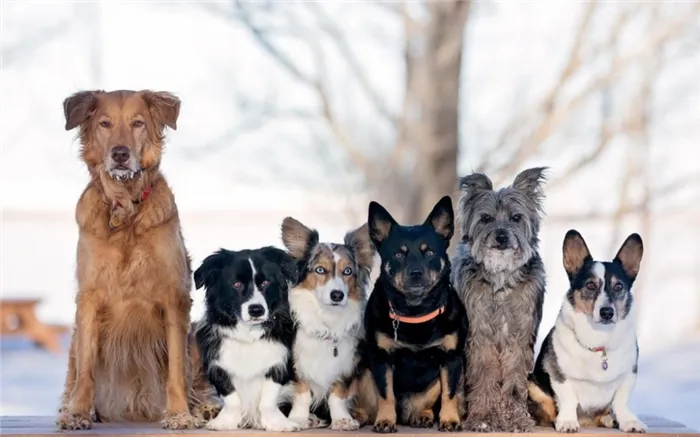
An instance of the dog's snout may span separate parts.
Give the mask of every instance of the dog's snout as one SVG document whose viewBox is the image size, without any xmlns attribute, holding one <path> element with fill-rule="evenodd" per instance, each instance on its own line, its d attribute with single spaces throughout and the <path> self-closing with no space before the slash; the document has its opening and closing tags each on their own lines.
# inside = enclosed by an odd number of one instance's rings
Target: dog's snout
<svg viewBox="0 0 700 437">
<path fill-rule="evenodd" d="M 611 307 L 602 307 L 600 310 L 600 316 L 602 320 L 607 321 L 611 321 L 614 316 L 615 312 L 613 308 Z"/>
<path fill-rule="evenodd" d="M 248 311 L 249 315 L 253 318 L 257 318 L 263 316 L 265 313 L 265 309 L 263 305 L 257 304 L 253 304 L 248 307 Z"/>
<path fill-rule="evenodd" d="M 130 156 L 130 152 L 129 148 L 123 145 L 117 145 L 112 148 L 111 152 L 111 156 L 113 161 L 119 164 L 123 164 L 127 162 Z"/>
<path fill-rule="evenodd" d="M 421 279 L 423 275 L 423 271 L 422 270 L 414 269 L 409 272 L 410 279 Z"/>
<path fill-rule="evenodd" d="M 330 298 L 332 302 L 340 302 L 344 299 L 345 295 L 342 291 L 338 290 L 332 290 L 330 294 Z"/>
</svg>

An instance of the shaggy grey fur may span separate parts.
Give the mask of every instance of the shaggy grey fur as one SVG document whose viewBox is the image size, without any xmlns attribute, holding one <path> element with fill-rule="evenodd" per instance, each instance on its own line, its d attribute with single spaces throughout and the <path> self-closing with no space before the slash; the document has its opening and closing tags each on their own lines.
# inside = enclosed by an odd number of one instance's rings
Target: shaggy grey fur
<svg viewBox="0 0 700 437">
<path fill-rule="evenodd" d="M 465 382 L 467 409 L 466 430 L 486 432 L 521 432 L 533 430 L 534 423 L 527 410 L 528 382 L 527 378 L 533 367 L 535 342 L 541 318 L 545 289 L 545 270 L 538 252 L 540 222 L 543 214 L 542 203 L 544 197 L 541 186 L 545 179 L 545 168 L 533 168 L 521 172 L 510 186 L 495 191 L 487 175 L 477 173 L 463 177 L 460 182 L 462 193 L 459 203 L 459 216 L 462 238 L 453 261 L 452 282 L 466 306 L 469 323 L 469 332 L 466 351 L 468 365 Z"/>
</svg>

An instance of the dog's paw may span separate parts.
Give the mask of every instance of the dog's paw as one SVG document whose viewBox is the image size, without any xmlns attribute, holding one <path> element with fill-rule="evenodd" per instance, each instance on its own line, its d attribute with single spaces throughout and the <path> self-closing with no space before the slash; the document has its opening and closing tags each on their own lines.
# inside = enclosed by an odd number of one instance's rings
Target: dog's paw
<svg viewBox="0 0 700 437">
<path fill-rule="evenodd" d="M 86 430 L 92 427 L 91 413 L 83 414 L 73 414 L 63 411 L 65 412 L 60 413 L 56 421 L 57 427 L 62 430 Z"/>
<path fill-rule="evenodd" d="M 266 431 L 287 432 L 300 431 L 302 426 L 298 423 L 284 416 L 280 410 L 276 410 L 274 411 L 261 411 L 260 420 L 262 428 Z"/>
<path fill-rule="evenodd" d="M 410 426 L 416 428 L 432 428 L 435 421 L 431 411 L 430 415 L 426 413 L 413 418 L 410 423 Z"/>
<path fill-rule="evenodd" d="M 574 433 L 580 431 L 580 425 L 578 420 L 574 419 L 569 420 L 567 419 L 563 419 L 557 418 L 555 425 L 555 431 L 563 433 Z"/>
<path fill-rule="evenodd" d="M 310 414 L 309 417 L 309 428 L 323 428 L 328 426 L 327 422 L 321 419 L 314 414 Z"/>
<path fill-rule="evenodd" d="M 195 427 L 200 428 L 204 427 L 207 423 L 217 417 L 220 412 L 222 408 L 219 404 L 201 404 L 192 408 L 192 414 L 194 418 L 195 422 Z"/>
<path fill-rule="evenodd" d="M 229 409 L 229 413 L 219 414 L 208 422 L 206 424 L 206 428 L 210 430 L 220 431 L 224 431 L 235 430 L 239 428 L 240 423 L 242 419 L 242 415 L 239 413 L 230 413 Z"/>
<path fill-rule="evenodd" d="M 468 431 L 473 432 L 478 432 L 487 433 L 493 431 L 493 427 L 489 423 L 485 421 L 475 420 L 471 420 L 466 423 L 465 427 Z"/>
<path fill-rule="evenodd" d="M 615 428 L 615 421 L 612 415 L 610 414 L 606 414 L 606 415 L 600 418 L 600 424 L 602 427 L 609 428 Z"/>
<path fill-rule="evenodd" d="M 342 418 L 340 419 L 332 420 L 331 427 L 332 430 L 341 431 L 354 431 L 359 429 L 359 422 L 351 418 Z"/>
<path fill-rule="evenodd" d="M 178 430 L 191 429 L 195 428 L 195 418 L 188 412 L 182 412 L 184 413 L 166 414 L 165 416 L 161 421 L 161 427 L 165 429 L 172 430 Z"/>
<path fill-rule="evenodd" d="M 635 420 L 630 420 L 620 423 L 619 429 L 624 432 L 629 433 L 644 433 L 647 431 L 647 427 L 644 423 L 637 419 Z"/>
<path fill-rule="evenodd" d="M 454 420 L 440 420 L 439 427 L 438 426 L 439 431 L 446 432 L 452 432 L 461 431 L 463 427 L 462 428 L 462 424 L 458 421 Z"/>
<path fill-rule="evenodd" d="M 396 422 L 390 420 L 382 419 L 376 421 L 374 425 L 373 431 L 379 433 L 393 433 L 397 432 Z"/>
</svg>

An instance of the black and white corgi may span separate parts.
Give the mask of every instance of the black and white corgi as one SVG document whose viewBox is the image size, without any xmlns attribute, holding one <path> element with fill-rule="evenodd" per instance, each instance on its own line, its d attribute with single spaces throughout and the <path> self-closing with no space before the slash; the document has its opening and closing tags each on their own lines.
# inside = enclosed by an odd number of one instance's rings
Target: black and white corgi
<svg viewBox="0 0 700 437">
<path fill-rule="evenodd" d="M 297 262 L 298 283 L 290 290 L 289 299 L 296 330 L 293 346 L 293 400 L 289 418 L 306 428 L 315 426 L 317 417 L 311 412 L 325 402 L 330 414 L 331 428 L 335 430 L 357 430 L 360 424 L 350 416 L 348 403 L 351 397 L 351 387 L 359 363 L 358 343 L 362 337 L 362 319 L 373 258 L 373 251 L 366 225 L 346 234 L 343 244 L 320 242 L 318 232 L 307 227 L 291 217 L 286 217 L 282 224 L 282 239 L 290 254 Z"/>
<path fill-rule="evenodd" d="M 206 306 L 204 318 L 197 324 L 196 337 L 207 376 L 223 401 L 223 410 L 206 425 L 211 430 L 232 430 L 240 428 L 256 428 L 271 431 L 295 431 L 300 429 L 300 425 L 284 416 L 278 407 L 283 386 L 288 383 L 293 335 L 293 326 L 288 303 L 288 286 L 296 281 L 296 269 L 293 259 L 284 251 L 270 246 L 253 250 L 230 251 L 222 249 L 207 257 L 194 274 L 196 288 L 206 287 Z"/>
<path fill-rule="evenodd" d="M 638 350 L 631 289 L 639 270 L 643 252 L 642 238 L 637 234 L 631 234 L 625 241 L 612 262 L 594 261 L 583 238 L 576 230 L 570 230 L 566 235 L 563 246 L 563 263 L 570 282 L 570 288 L 563 303 L 556 323 L 544 341 L 530 379 L 529 393 L 531 412 L 540 425 L 553 425 L 558 432 L 577 432 L 582 424 L 612 428 L 616 423 L 623 432 L 646 432 L 646 426 L 629 408 L 628 404 L 637 376 Z"/>
</svg>

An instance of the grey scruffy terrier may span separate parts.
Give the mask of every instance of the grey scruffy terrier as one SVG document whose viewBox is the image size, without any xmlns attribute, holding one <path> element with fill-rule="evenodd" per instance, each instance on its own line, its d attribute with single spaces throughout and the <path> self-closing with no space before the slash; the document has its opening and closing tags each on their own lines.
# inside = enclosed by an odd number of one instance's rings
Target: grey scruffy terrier
<svg viewBox="0 0 700 437">
<path fill-rule="evenodd" d="M 468 365 L 465 381 L 467 412 L 466 428 L 471 431 L 488 432 L 524 432 L 533 430 L 534 423 L 527 410 L 528 373 L 533 369 L 534 347 L 541 318 L 545 291 L 545 270 L 538 251 L 538 235 L 543 212 L 543 185 L 546 167 L 526 169 L 517 175 L 512 185 L 495 191 L 491 180 L 484 174 L 476 173 L 461 178 L 460 185 L 462 192 L 458 211 L 461 230 L 461 238 L 453 264 L 452 278 L 453 284 L 465 304 L 470 325 L 466 350 Z"/>
</svg>

